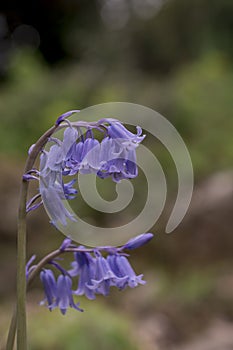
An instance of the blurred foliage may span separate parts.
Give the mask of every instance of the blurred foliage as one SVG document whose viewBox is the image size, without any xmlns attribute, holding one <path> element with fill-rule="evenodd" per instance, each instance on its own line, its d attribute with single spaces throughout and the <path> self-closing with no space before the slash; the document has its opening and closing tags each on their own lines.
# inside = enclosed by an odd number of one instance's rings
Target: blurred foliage
<svg viewBox="0 0 233 350">
<path fill-rule="evenodd" d="M 215 170 L 227 167 L 231 161 L 233 153 L 233 141 L 231 134 L 233 120 L 231 114 L 233 107 L 233 102 L 231 92 L 233 88 L 233 69 L 231 63 L 224 54 L 214 51 L 209 51 L 196 62 L 182 68 L 159 86 L 153 78 L 131 71 L 129 79 L 125 79 L 123 72 L 107 72 L 95 70 L 88 66 L 73 65 L 66 68 L 50 71 L 42 59 L 27 51 L 17 53 L 12 61 L 9 76 L 9 81 L 1 88 L 0 111 L 2 116 L 0 134 L 0 148 L 2 153 L 16 155 L 25 154 L 27 149 L 45 130 L 51 126 L 59 115 L 70 109 L 83 108 L 92 104 L 118 100 L 127 101 L 148 105 L 165 113 L 166 117 L 174 124 L 184 139 L 190 151 L 195 169 L 199 176 L 208 174 Z M 162 150 L 162 161 L 165 159 L 166 165 L 169 166 L 169 160 Z M 151 147 L 156 148 L 157 155 L 161 153 L 160 149 L 157 144 Z"/>
<path fill-rule="evenodd" d="M 33 306 L 29 303 L 28 314 L 28 326 L 29 350 L 43 350 L 47 349 L 52 350 L 74 350 L 78 349 L 87 350 L 92 350 L 96 349 L 107 350 L 111 349 L 116 350 L 120 349 L 125 350 L 138 350 L 137 343 L 132 337 L 131 323 L 130 319 L 115 310 L 114 312 L 109 309 L 105 305 L 100 302 L 86 303 L 82 300 L 82 306 L 86 310 L 82 313 L 72 309 L 68 310 L 64 317 L 57 309 L 50 313 L 48 310 L 35 304 L 36 295 L 33 295 Z M 8 322 L 5 318 L 5 311 L 0 316 L 0 324 L 1 328 L 0 335 L 0 347 L 3 336 L 3 330 L 6 331 Z"/>
<path fill-rule="evenodd" d="M 145 73 L 150 73 L 168 74 L 177 70 L 182 65 L 197 59 L 206 49 L 215 49 L 227 52 L 231 59 L 233 54 L 232 47 L 233 26 L 232 21 L 233 4 L 231 0 L 153 0 L 149 1 L 141 0 L 94 0 L 90 1 L 78 0 L 62 0 L 49 2 L 41 0 L 19 2 L 11 0 L 0 3 L 0 12 L 6 17 L 8 25 L 8 33 L 5 29 L 5 37 L 2 43 L 3 50 L 10 49 L 11 35 L 17 27 L 23 23 L 33 26 L 39 33 L 41 41 L 39 49 L 46 61 L 53 65 L 64 60 L 68 62 L 75 60 L 79 62 L 86 62 L 114 69 L 120 64 L 127 64 L 135 67 Z M 25 36 L 25 45 L 28 45 L 28 38 Z M 24 45 L 22 37 L 19 45 Z M 0 64 L 4 64 L 3 59 Z"/>
<path fill-rule="evenodd" d="M 233 121 L 232 117 L 233 103 L 232 95 L 233 87 L 233 71 L 232 66 L 227 58 L 218 52 L 208 52 L 201 59 L 190 66 L 186 67 L 179 72 L 173 80 L 174 100 L 175 109 L 174 112 L 178 128 L 186 140 L 191 154 L 196 172 L 199 176 L 222 169 L 227 168 L 232 161 L 233 153 L 233 142 L 232 133 Z"/>
<path fill-rule="evenodd" d="M 78 348 L 85 350 L 93 350 L 97 348 L 102 350 L 115 349 L 135 350 L 138 348 L 132 342 L 129 337 L 129 326 L 127 320 L 122 318 L 118 315 L 108 310 L 102 305 L 98 305 L 89 305 L 89 310 L 84 314 L 80 314 L 72 310 L 69 310 L 69 316 L 63 318 L 62 315 L 58 315 L 59 311 L 51 313 L 45 317 L 46 310 L 39 310 L 29 323 L 30 342 L 31 344 L 30 349 L 33 350 L 52 349 L 57 350 L 61 349 L 74 350 Z"/>
</svg>

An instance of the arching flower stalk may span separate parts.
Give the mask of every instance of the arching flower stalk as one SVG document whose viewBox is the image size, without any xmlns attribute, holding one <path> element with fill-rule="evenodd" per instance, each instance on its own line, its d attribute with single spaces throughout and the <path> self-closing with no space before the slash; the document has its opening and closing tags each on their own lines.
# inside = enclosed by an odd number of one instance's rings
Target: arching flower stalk
<svg viewBox="0 0 233 350">
<path fill-rule="evenodd" d="M 94 299 L 100 294 L 104 296 L 108 295 L 113 287 L 123 290 L 128 287 L 132 288 L 145 283 L 141 275 L 137 275 L 130 264 L 128 258 L 129 251 L 140 247 L 150 241 L 154 235 L 150 233 L 145 233 L 131 239 L 120 247 L 104 246 L 91 248 L 75 244 L 69 238 L 65 239 L 59 249 L 55 250 L 33 265 L 36 256 L 33 256 L 26 265 L 26 214 L 38 208 L 41 204 L 46 203 L 46 208 L 50 215 L 51 222 L 57 229 L 61 225 L 66 226 L 69 220 L 73 221 L 77 220 L 65 205 L 65 201 L 75 199 L 78 195 L 73 177 L 78 174 L 88 174 L 92 173 L 103 179 L 110 177 L 115 182 L 136 177 L 138 173 L 136 161 L 136 148 L 144 139 L 141 128 L 137 126 L 137 133 L 135 134 L 126 129 L 120 121 L 108 118 L 90 123 L 83 121 L 70 123 L 67 119 L 77 110 L 66 113 L 59 117 L 53 127 L 49 130 L 29 149 L 29 153 L 22 182 L 18 221 L 18 239 L 17 308 L 12 320 L 7 343 L 7 350 L 12 350 L 14 345 L 14 336 L 17 327 L 17 350 L 27 350 L 26 325 L 26 290 L 35 277 L 39 275 L 44 289 L 45 297 L 41 304 L 46 305 L 51 312 L 55 308 L 59 308 L 64 315 L 69 307 L 82 311 L 78 303 L 74 302 L 74 296 L 84 295 L 89 299 Z M 28 185 L 31 180 L 40 182 L 39 192 L 27 202 Z M 57 258 L 64 254 L 74 254 L 70 269 L 65 269 Z M 34 163 L 38 156 L 40 157 L 40 170 L 34 169 Z M 54 133 L 59 130 L 64 130 L 62 139 L 57 138 Z"/>
</svg>

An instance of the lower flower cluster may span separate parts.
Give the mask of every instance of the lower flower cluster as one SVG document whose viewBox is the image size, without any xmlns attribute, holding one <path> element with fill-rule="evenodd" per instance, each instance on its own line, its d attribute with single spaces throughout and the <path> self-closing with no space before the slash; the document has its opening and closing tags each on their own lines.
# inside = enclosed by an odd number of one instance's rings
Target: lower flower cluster
<svg viewBox="0 0 233 350">
<path fill-rule="evenodd" d="M 74 256 L 74 260 L 71 264 L 71 270 L 65 270 L 57 261 L 53 260 L 48 263 L 52 264 L 60 273 L 56 279 L 54 272 L 50 269 L 43 268 L 40 274 L 40 278 L 44 287 L 45 299 L 40 303 L 47 306 L 50 311 L 58 307 L 63 315 L 69 307 L 73 308 L 79 311 L 84 311 L 79 307 L 79 303 L 74 303 L 73 295 L 84 295 L 89 299 L 95 299 L 96 295 L 100 294 L 104 296 L 108 295 L 110 291 L 110 287 L 115 287 L 122 290 L 128 287 L 133 288 L 141 284 L 142 285 L 146 283 L 143 279 L 143 274 L 137 275 L 128 261 L 128 255 L 123 251 L 135 249 L 143 245 L 152 239 L 153 235 L 150 233 L 146 233 L 133 238 L 124 245 L 120 247 L 100 247 L 91 249 L 86 247 L 73 245 L 70 240 L 66 239 L 60 249 L 61 253 L 73 251 Z M 73 285 L 78 277 L 77 288 L 73 290 Z"/>
</svg>

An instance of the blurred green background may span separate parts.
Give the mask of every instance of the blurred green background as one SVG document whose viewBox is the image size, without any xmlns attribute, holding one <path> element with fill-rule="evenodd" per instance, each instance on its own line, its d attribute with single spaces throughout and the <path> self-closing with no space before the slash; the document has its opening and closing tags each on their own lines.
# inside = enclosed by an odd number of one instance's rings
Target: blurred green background
<svg viewBox="0 0 233 350">
<path fill-rule="evenodd" d="M 120 101 L 142 104 L 156 110 L 170 120 L 184 139 L 192 157 L 195 176 L 195 186 L 191 206 L 181 225 L 170 235 L 163 234 L 176 193 L 177 181 L 174 165 L 166 149 L 150 137 L 145 140 L 160 161 L 167 176 L 169 188 L 166 207 L 162 216 L 153 229 L 156 235 L 150 245 L 132 254 L 132 263 L 138 273 L 144 272 L 147 285 L 134 290 L 113 293 L 105 301 L 102 297 L 93 302 L 79 298 L 86 311 L 83 315 L 69 310 L 65 318 L 56 311 L 52 313 L 37 305 L 43 297 L 41 286 L 37 280 L 28 296 L 30 349 L 82 349 L 86 350 L 101 349 L 222 350 L 233 348 L 233 279 L 232 262 L 233 240 L 232 234 L 233 218 L 233 139 L 232 135 L 233 121 L 233 1 L 229 0 L 104 0 L 15 1 L 11 0 L 0 4 L 0 126 L 1 191 L 0 202 L 0 262 L 1 266 L 0 283 L 0 348 L 4 343 L 15 293 L 16 251 L 16 215 L 20 180 L 29 146 L 64 112 L 71 109 L 80 109 L 103 102 Z M 62 242 L 63 236 L 52 228 L 42 208 L 29 216 L 28 257 L 35 253 L 39 258 Z M 91 211 L 97 222 L 111 220 Z M 144 195 L 137 199 L 139 205 L 143 205 Z"/>
</svg>

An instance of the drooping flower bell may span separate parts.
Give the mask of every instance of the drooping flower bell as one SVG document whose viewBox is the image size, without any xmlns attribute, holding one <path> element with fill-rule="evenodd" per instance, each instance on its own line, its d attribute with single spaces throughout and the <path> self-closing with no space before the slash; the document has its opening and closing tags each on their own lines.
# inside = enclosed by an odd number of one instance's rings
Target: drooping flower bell
<svg viewBox="0 0 233 350">
<path fill-rule="evenodd" d="M 50 311 L 57 307 L 60 308 L 61 314 L 65 314 L 68 307 L 74 308 L 79 311 L 84 311 L 78 307 L 79 303 L 75 304 L 73 297 L 72 286 L 72 282 L 71 278 L 67 275 L 61 274 L 56 280 L 52 270 L 45 269 L 41 271 L 40 276 L 43 285 L 46 299 L 41 302 L 41 305 L 46 304 Z"/>
</svg>

